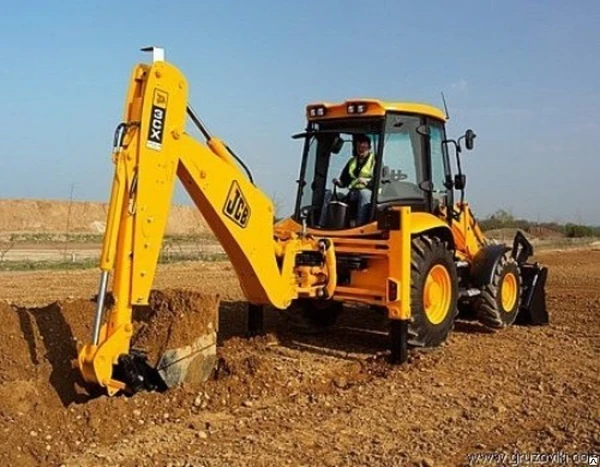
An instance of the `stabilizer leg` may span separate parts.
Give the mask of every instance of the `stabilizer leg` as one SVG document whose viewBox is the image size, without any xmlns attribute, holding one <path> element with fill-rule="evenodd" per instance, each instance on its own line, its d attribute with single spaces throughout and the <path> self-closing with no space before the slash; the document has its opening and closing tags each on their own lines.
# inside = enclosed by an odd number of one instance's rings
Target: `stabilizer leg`
<svg viewBox="0 0 600 467">
<path fill-rule="evenodd" d="M 404 364 L 408 359 L 408 320 L 391 320 L 390 325 L 389 334 L 391 350 L 391 355 L 390 359 L 392 364 Z"/>
</svg>

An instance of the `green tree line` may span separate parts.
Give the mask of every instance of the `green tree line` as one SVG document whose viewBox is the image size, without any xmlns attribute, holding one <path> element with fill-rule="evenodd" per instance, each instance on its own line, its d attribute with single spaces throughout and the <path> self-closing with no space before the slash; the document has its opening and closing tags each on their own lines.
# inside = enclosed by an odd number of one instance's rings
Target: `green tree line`
<svg viewBox="0 0 600 467">
<path fill-rule="evenodd" d="M 488 217 L 483 219 L 479 220 L 479 224 L 484 231 L 504 228 L 515 228 L 527 231 L 537 228 L 543 228 L 552 230 L 560 233 L 569 238 L 594 237 L 600 237 L 600 226 L 593 226 L 571 223 L 567 223 L 563 224 L 555 222 L 534 222 L 529 220 L 516 218 L 507 211 L 500 209 Z"/>
</svg>

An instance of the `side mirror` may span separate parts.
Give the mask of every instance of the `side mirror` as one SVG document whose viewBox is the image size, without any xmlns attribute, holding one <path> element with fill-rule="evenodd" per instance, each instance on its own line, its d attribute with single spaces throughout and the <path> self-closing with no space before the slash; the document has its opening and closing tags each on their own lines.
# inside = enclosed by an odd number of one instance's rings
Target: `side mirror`
<svg viewBox="0 0 600 467">
<path fill-rule="evenodd" d="M 470 129 L 468 129 L 465 133 L 464 138 L 465 136 L 465 146 L 467 150 L 472 150 L 474 146 L 474 139 L 476 138 L 476 134 Z"/>
<path fill-rule="evenodd" d="M 331 153 L 335 154 L 339 154 L 344 144 L 344 140 L 338 135 L 334 139 L 331 146 Z"/>
<path fill-rule="evenodd" d="M 454 180 L 454 187 L 458 190 L 464 190 L 464 189 L 466 185 L 466 175 L 464 174 L 456 174 Z"/>
</svg>

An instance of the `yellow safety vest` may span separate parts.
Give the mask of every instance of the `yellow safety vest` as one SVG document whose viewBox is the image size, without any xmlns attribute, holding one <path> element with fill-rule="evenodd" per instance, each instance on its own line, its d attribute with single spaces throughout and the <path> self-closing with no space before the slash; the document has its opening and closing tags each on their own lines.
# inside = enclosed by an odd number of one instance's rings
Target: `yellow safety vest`
<svg viewBox="0 0 600 467">
<path fill-rule="evenodd" d="M 358 161 L 358 157 L 354 157 L 350 162 L 349 167 L 349 174 L 353 179 L 349 184 L 348 188 L 353 189 L 362 189 L 367 187 L 364 183 L 359 182 L 359 178 L 371 179 L 372 177 L 374 161 L 374 156 L 372 152 L 370 152 L 365 163 L 362 167 L 357 177 L 354 174 Z"/>
</svg>

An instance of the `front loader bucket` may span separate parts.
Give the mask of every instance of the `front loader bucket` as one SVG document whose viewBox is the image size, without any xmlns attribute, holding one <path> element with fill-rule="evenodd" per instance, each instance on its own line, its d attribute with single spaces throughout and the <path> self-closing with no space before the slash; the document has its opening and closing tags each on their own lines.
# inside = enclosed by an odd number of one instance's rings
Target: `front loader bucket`
<svg viewBox="0 0 600 467">
<path fill-rule="evenodd" d="M 546 306 L 546 301 L 545 286 L 547 277 L 548 269 L 536 263 L 534 264 L 521 264 L 521 270 L 523 285 L 523 291 L 522 300 L 519 313 L 516 320 L 516 324 L 533 325 L 545 325 L 549 323 L 549 315 Z"/>
<path fill-rule="evenodd" d="M 528 258 L 533 254 L 533 247 L 522 231 L 518 230 L 513 241 L 512 255 L 519 265 L 521 271 L 523 290 L 522 299 L 519 313 L 516 320 L 516 324 L 535 325 L 545 325 L 549 323 L 549 315 L 546 306 L 546 301 L 545 286 L 548 272 L 547 268 L 536 263 L 527 263 Z"/>
</svg>

